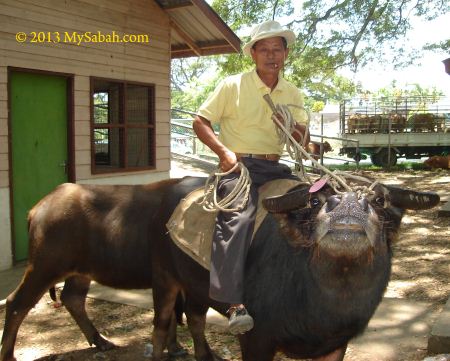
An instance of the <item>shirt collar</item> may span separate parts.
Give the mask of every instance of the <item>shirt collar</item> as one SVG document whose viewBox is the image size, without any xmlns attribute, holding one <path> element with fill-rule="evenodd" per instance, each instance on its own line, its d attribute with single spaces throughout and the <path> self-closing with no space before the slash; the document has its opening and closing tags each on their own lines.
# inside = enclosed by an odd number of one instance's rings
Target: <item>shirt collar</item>
<svg viewBox="0 0 450 361">
<path fill-rule="evenodd" d="M 269 91 L 270 91 L 269 87 L 265 84 L 264 83 L 259 76 L 256 71 L 256 69 L 255 68 L 252 72 L 252 77 L 254 81 L 257 88 L 260 89 L 269 89 Z M 278 82 L 276 86 L 272 92 L 281 91 L 285 90 L 286 86 L 286 81 L 279 73 L 279 77 Z"/>
</svg>

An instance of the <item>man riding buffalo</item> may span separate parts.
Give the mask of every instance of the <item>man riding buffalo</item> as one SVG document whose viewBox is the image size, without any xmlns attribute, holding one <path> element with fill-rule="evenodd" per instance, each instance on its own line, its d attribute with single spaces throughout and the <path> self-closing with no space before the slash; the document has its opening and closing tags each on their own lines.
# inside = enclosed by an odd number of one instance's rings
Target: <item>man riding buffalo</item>
<svg viewBox="0 0 450 361">
<path fill-rule="evenodd" d="M 305 118 L 302 112 L 303 98 L 298 88 L 284 79 L 281 74 L 289 51 L 288 46 L 294 43 L 296 36 L 291 30 L 282 28 L 277 21 L 267 21 L 256 26 L 251 33 L 251 40 L 243 46 L 244 54 L 252 57 L 256 67 L 253 71 L 228 77 L 223 80 L 200 108 L 193 124 L 194 129 L 199 139 L 218 155 L 220 169 L 225 172 L 231 170 L 239 160 L 247 167 L 252 183 L 247 205 L 242 211 L 227 213 L 223 212 L 219 213 L 213 239 L 210 278 L 210 297 L 218 301 L 230 304 L 229 315 L 229 327 L 232 334 L 244 333 L 253 327 L 253 319 L 248 313 L 243 303 L 243 294 L 244 264 L 252 236 L 258 198 L 258 187 L 271 180 L 286 178 L 296 178 L 288 167 L 279 163 L 283 148 L 279 140 L 275 123 L 271 119 L 272 111 L 262 97 L 268 93 L 275 103 L 296 105 L 292 110 L 293 119 L 303 124 L 296 123 L 295 127 L 302 137 L 296 132 L 297 140 L 304 137 L 306 132 Z M 218 185 L 217 192 L 220 197 L 226 196 L 234 189 L 239 177 L 239 171 L 234 171 L 222 178 Z M 220 124 L 220 135 L 216 138 L 211 123 Z M 243 200 L 238 198 L 234 204 L 239 204 Z M 303 139 L 303 144 L 308 144 L 309 139 Z"/>
</svg>

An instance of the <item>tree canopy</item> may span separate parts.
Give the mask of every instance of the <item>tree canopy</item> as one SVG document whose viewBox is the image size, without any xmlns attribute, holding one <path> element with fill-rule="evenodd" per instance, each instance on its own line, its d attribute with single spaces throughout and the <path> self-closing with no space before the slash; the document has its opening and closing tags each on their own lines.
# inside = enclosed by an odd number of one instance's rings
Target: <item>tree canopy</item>
<svg viewBox="0 0 450 361">
<path fill-rule="evenodd" d="M 230 27 L 238 34 L 248 34 L 254 25 L 263 21 L 273 19 L 290 28 L 297 34 L 297 41 L 291 49 L 289 58 L 285 71 L 285 77 L 301 88 L 312 101 L 337 100 L 353 95 L 360 89 L 348 79 L 338 75 L 337 71 L 341 68 L 350 68 L 356 71 L 360 68 L 372 62 L 387 61 L 392 65 L 401 67 L 412 63 L 425 51 L 443 51 L 448 53 L 450 49 L 450 39 L 445 39 L 419 47 L 408 41 L 407 35 L 415 19 L 431 20 L 439 16 L 450 13 L 450 0 L 307 0 L 303 1 L 275 0 L 212 0 L 211 5 Z M 207 81 L 214 86 L 218 78 L 250 69 L 252 65 L 251 60 L 241 53 L 185 62 L 174 63 L 172 77 L 175 82 L 174 87 L 179 87 L 180 73 L 186 72 L 184 85 L 189 84 L 190 89 L 201 78 L 202 72 L 215 66 L 217 71 L 208 77 Z M 205 97 L 206 87 L 196 86 L 200 91 L 192 105 L 197 106 Z M 243 41 L 249 39 L 243 36 Z"/>
</svg>

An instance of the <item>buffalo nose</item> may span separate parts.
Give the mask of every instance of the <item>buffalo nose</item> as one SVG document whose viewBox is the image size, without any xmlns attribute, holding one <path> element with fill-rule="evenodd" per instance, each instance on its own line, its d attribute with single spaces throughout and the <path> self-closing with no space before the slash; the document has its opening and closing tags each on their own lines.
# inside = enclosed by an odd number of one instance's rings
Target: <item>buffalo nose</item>
<svg viewBox="0 0 450 361">
<path fill-rule="evenodd" d="M 361 199 L 358 200 L 358 195 L 354 192 L 346 192 L 342 197 L 342 203 L 345 204 L 352 204 L 356 206 L 357 203 L 363 211 L 367 211 L 368 209 L 368 202 L 366 198 L 365 197 Z"/>
<path fill-rule="evenodd" d="M 363 198 L 359 200 L 357 194 L 354 192 L 345 192 L 342 196 L 336 195 L 331 196 L 327 198 L 326 212 L 330 212 L 334 210 L 338 206 L 340 205 L 351 208 L 356 206 L 358 204 L 362 210 L 367 211 L 368 207 L 368 203 L 367 199 Z"/>
<path fill-rule="evenodd" d="M 356 193 L 354 192 L 347 192 L 343 194 L 342 198 L 342 202 L 345 203 L 353 203 L 357 202 L 358 198 Z"/>
</svg>

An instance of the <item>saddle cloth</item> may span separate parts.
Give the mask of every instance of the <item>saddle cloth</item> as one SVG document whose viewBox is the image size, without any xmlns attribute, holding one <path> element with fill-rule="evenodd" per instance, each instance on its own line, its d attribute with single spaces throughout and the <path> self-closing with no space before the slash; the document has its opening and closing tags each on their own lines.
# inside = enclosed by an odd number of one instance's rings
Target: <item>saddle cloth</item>
<svg viewBox="0 0 450 361">
<path fill-rule="evenodd" d="M 183 251 L 203 267 L 210 270 L 210 259 L 213 235 L 217 212 L 206 212 L 199 203 L 204 195 L 204 188 L 200 188 L 193 191 L 183 198 L 175 209 L 166 225 L 170 235 L 175 244 Z M 289 190 L 302 183 L 298 180 L 286 179 L 280 179 L 268 182 L 259 188 L 259 193 L 256 218 L 253 236 L 254 236 L 265 217 L 267 212 L 262 205 L 262 200 L 267 197 L 285 194 Z"/>
</svg>

